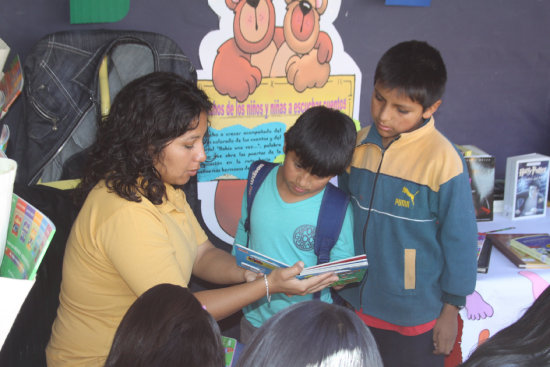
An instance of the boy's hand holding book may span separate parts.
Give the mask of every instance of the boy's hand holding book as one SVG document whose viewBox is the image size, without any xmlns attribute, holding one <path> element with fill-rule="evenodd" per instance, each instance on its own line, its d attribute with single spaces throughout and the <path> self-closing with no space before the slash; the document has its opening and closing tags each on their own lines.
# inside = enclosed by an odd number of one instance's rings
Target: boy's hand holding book
<svg viewBox="0 0 550 367">
<path fill-rule="evenodd" d="M 290 267 L 274 269 L 267 277 L 269 284 L 270 292 L 275 293 L 284 293 L 288 295 L 304 295 L 317 292 L 323 289 L 338 280 L 338 276 L 331 272 L 315 276 L 300 280 L 297 277 L 303 269 L 304 265 L 302 261 L 299 261 Z"/>
</svg>

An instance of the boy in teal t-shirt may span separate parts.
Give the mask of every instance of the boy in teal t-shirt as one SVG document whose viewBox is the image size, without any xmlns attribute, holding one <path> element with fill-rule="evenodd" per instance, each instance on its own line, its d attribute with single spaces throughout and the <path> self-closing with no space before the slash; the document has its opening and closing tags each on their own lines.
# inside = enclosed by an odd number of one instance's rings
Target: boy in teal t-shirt
<svg viewBox="0 0 550 367">
<path fill-rule="evenodd" d="M 305 268 L 317 264 L 317 257 L 314 252 L 313 242 L 320 207 L 326 185 L 333 177 L 344 172 L 351 161 L 356 135 L 355 125 L 351 119 L 340 111 L 318 106 L 305 111 L 285 134 L 285 158 L 283 164 L 271 170 L 259 188 L 252 205 L 250 223 L 250 233 L 245 232 L 244 223 L 247 217 L 247 199 L 245 191 L 242 204 L 242 213 L 235 238 L 235 243 L 245 245 L 268 256 L 288 264 L 303 260 Z M 295 303 L 312 299 L 313 295 L 297 296 L 289 297 L 283 294 L 272 295 L 270 303 L 267 299 L 259 300 L 243 309 L 244 316 L 241 323 L 241 336 L 240 341 L 246 344 L 252 332 L 277 312 Z M 353 238 L 353 223 L 350 205 L 348 207 L 340 235 L 330 254 L 330 261 L 343 259 L 354 255 Z M 329 288 L 321 292 L 320 301 L 333 303 Z"/>
</svg>

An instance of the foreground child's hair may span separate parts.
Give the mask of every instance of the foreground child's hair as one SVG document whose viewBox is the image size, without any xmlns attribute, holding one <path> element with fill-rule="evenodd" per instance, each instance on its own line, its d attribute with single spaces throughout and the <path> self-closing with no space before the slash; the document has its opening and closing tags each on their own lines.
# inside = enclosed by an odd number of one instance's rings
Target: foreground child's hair
<svg viewBox="0 0 550 367">
<path fill-rule="evenodd" d="M 535 367 L 550 366 L 550 285 L 540 295 L 528 309 L 521 318 L 509 326 L 501 330 L 480 345 L 461 366 L 466 367 L 498 367 L 503 366 L 526 367 Z"/>
<path fill-rule="evenodd" d="M 427 42 L 412 40 L 397 44 L 384 53 L 377 65 L 374 77 L 374 84 L 379 83 L 384 87 L 391 90 L 396 89 L 401 91 L 412 100 L 422 105 L 424 110 L 430 107 L 443 96 L 444 91 L 447 78 L 446 68 L 443 60 L 438 50 L 431 46 Z"/>
<path fill-rule="evenodd" d="M 272 317 L 255 332 L 238 360 L 237 367 L 253 367 L 257 366 L 272 367 L 305 366 L 312 367 L 382 367 L 381 359 L 374 339 L 370 331 L 357 315 L 347 308 L 315 300 L 295 304 L 281 311 Z"/>
<path fill-rule="evenodd" d="M 153 287 L 141 295 L 128 310 L 121 322 L 116 333 L 106 362 L 105 367 L 148 367 L 152 366 L 175 367 L 179 366 L 196 367 L 219 367 L 224 365 L 224 349 L 222 345 L 219 327 L 213 318 L 187 288 L 171 284 L 160 284 Z"/>
<path fill-rule="evenodd" d="M 340 111 L 322 106 L 316 106 L 305 111 L 289 129 L 285 134 L 285 153 L 292 151 L 296 154 L 303 168 L 320 177 L 327 177 L 342 174 L 350 163 L 355 145 L 356 133 L 355 125 L 352 119 Z"/>
</svg>

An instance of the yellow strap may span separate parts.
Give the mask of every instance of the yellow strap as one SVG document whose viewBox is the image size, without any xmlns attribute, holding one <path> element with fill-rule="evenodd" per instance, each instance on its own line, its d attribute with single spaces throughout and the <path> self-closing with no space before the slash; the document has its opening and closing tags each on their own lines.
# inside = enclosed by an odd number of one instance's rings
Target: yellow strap
<svg viewBox="0 0 550 367">
<path fill-rule="evenodd" d="M 108 73 L 107 56 L 104 56 L 100 66 L 99 73 L 99 85 L 100 93 L 101 113 L 102 117 L 106 117 L 108 115 L 110 108 L 110 95 L 109 88 Z"/>
</svg>

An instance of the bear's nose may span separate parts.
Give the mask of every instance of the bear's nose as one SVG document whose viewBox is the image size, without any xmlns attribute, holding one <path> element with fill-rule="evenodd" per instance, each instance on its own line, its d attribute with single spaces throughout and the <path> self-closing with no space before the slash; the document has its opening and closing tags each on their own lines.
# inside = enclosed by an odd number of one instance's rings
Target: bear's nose
<svg viewBox="0 0 550 367">
<path fill-rule="evenodd" d="M 311 4 L 307 1 L 301 1 L 299 6 L 303 14 L 306 15 L 312 10 L 312 8 Z"/>
<path fill-rule="evenodd" d="M 247 4 L 254 8 L 256 8 L 258 6 L 259 2 L 259 0 L 247 0 Z"/>
</svg>

